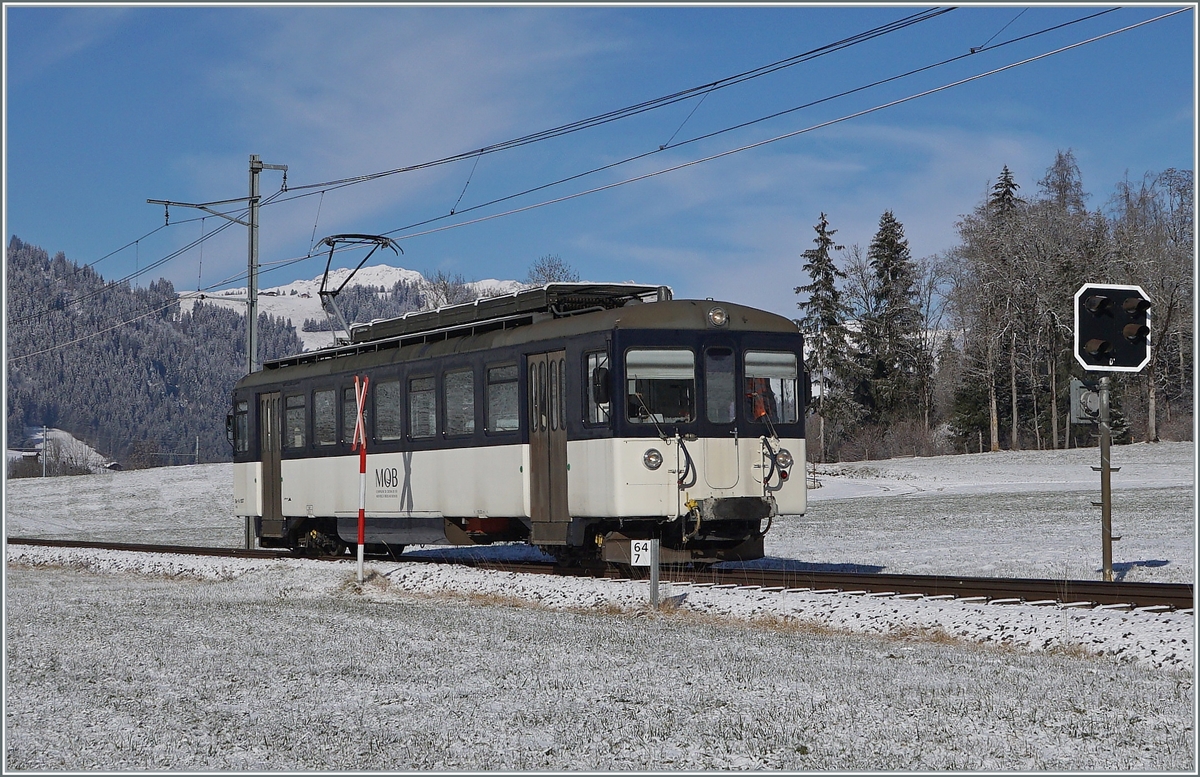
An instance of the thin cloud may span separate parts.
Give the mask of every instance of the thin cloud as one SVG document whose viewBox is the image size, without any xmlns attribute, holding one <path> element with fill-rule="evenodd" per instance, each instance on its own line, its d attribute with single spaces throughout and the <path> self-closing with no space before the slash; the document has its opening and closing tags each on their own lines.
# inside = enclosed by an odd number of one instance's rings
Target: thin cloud
<svg viewBox="0 0 1200 777">
<path fill-rule="evenodd" d="M 130 17 L 131 8 L 107 7 L 88 8 L 8 8 L 5 13 L 14 21 L 21 17 L 40 28 L 40 34 L 23 40 L 6 36 L 6 58 L 18 57 L 22 65 L 5 73 L 11 85 L 22 85 L 36 80 L 47 70 L 90 49 L 116 33 Z"/>
</svg>

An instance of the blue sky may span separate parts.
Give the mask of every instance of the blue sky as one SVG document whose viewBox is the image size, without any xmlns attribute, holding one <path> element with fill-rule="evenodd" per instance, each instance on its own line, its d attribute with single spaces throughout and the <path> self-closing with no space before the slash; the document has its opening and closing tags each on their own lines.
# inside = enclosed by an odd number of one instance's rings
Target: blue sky
<svg viewBox="0 0 1200 777">
<path fill-rule="evenodd" d="M 686 140 L 1095 13 L 1113 6 L 1009 6 L 970 6 L 742 84 L 565 137 L 334 190 L 294 190 L 261 211 L 263 265 L 308 255 L 313 239 L 337 232 L 392 233 L 406 252 L 395 263 L 424 272 L 439 269 L 473 278 L 522 278 L 537 256 L 557 253 L 589 280 L 669 284 L 678 296 L 723 298 L 795 316 L 795 286 L 806 282 L 798 255 L 812 245 L 813 226 L 823 210 L 842 243 L 867 246 L 885 209 L 902 221 L 915 258 L 953 246 L 956 220 L 978 203 L 1005 164 L 1030 196 L 1058 149 L 1073 149 L 1093 208 L 1102 207 L 1118 180 L 1172 167 L 1195 169 L 1194 10 L 936 94 L 685 169 L 510 216 L 406 239 L 403 227 L 459 209 L 460 215 L 424 227 L 444 226 L 652 172 L 826 122 L 1158 16 L 1179 6 L 1132 6 L 900 80 L 695 143 L 671 146 Z M 5 232 L 81 263 L 93 262 L 163 224 L 163 210 L 145 199 L 203 202 L 246 196 L 248 155 L 287 166 L 290 188 L 431 161 L 697 86 L 829 44 L 928 8 L 920 6 L 746 7 L 7 7 L 5 11 Z M 138 279 L 169 278 L 180 289 L 242 285 L 246 258 L 246 229 L 234 226 Z M 174 207 L 171 225 L 95 266 L 109 280 L 145 267 L 221 225 L 221 219 Z M 460 214 L 472 206 L 664 146 L 649 157 L 499 205 Z M 264 287 L 321 274 L 323 255 L 263 274 Z M 279 190 L 280 173 L 263 172 L 263 194 Z"/>
</svg>

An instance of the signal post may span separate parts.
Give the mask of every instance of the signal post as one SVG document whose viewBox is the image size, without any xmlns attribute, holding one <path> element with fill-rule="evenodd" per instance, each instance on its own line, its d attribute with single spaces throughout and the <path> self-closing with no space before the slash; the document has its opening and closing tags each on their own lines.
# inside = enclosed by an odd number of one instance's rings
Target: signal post
<svg viewBox="0 0 1200 777">
<path fill-rule="evenodd" d="M 1086 284 L 1075 294 L 1075 359 L 1089 372 L 1140 372 L 1150 360 L 1150 299 L 1139 286 Z M 1111 472 L 1120 470 L 1111 466 L 1110 376 L 1104 375 L 1099 382 L 1099 422 L 1101 463 L 1092 469 L 1100 473 L 1101 487 L 1103 577 L 1105 581 L 1112 582 Z"/>
</svg>

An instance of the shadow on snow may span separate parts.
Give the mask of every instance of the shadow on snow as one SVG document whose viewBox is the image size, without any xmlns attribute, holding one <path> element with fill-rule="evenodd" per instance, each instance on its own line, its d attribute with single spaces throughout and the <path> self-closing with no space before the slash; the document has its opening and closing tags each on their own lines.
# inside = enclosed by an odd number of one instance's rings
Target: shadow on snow
<svg viewBox="0 0 1200 777">
<path fill-rule="evenodd" d="M 881 573 L 886 567 L 882 566 L 850 563 L 816 563 L 768 556 L 758 560 L 742 562 L 724 562 L 714 565 L 716 569 L 759 569 L 772 571 L 838 573 L 869 574 Z"/>
<path fill-rule="evenodd" d="M 1114 581 L 1118 582 L 1122 581 L 1131 570 L 1137 567 L 1155 568 L 1165 566 L 1171 563 L 1169 560 L 1144 560 L 1140 561 L 1113 563 Z M 1103 573 L 1098 568 L 1097 573 Z"/>
</svg>

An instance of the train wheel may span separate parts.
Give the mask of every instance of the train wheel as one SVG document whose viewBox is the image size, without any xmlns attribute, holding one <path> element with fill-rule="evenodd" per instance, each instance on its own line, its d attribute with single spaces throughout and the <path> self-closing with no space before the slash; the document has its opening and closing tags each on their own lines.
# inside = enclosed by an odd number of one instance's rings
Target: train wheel
<svg viewBox="0 0 1200 777">
<path fill-rule="evenodd" d="M 598 549 L 594 550 L 569 546 L 538 546 L 541 551 L 554 558 L 556 566 L 564 569 L 589 571 L 594 570 L 602 573 L 604 564 L 599 555 Z"/>
</svg>

